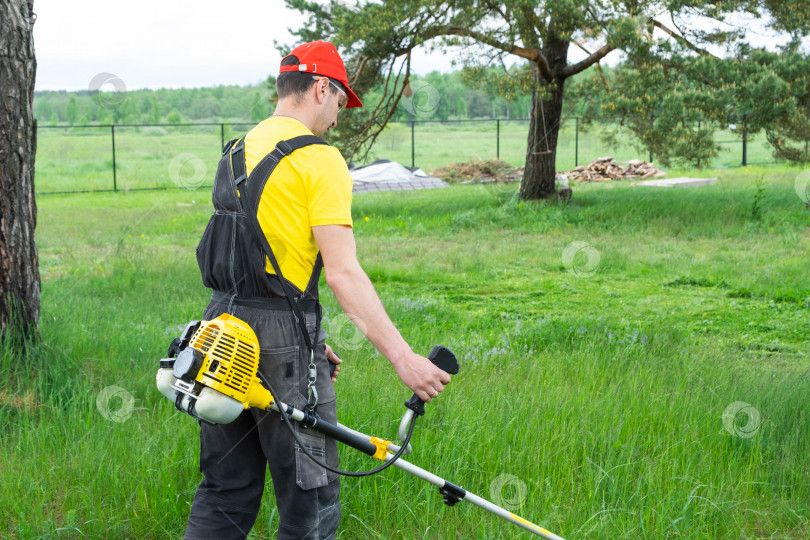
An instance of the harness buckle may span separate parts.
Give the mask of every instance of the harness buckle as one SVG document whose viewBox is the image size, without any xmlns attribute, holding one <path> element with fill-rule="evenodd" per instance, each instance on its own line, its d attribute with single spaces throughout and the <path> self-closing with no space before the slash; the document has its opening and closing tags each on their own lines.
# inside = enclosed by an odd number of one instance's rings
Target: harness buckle
<svg viewBox="0 0 810 540">
<path fill-rule="evenodd" d="M 307 407 L 314 411 L 318 402 L 318 393 L 315 385 L 317 378 L 317 367 L 314 360 L 314 346 L 310 353 L 310 361 L 308 367 L 308 403 Z"/>
<path fill-rule="evenodd" d="M 286 140 L 282 140 L 277 143 L 276 148 L 280 153 L 282 157 L 285 156 L 293 151 L 292 147 Z"/>
</svg>

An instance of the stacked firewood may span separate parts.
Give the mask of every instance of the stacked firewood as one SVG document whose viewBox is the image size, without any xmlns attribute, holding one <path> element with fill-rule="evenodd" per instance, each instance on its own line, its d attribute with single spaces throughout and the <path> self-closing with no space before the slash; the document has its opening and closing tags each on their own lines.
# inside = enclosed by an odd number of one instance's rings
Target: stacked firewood
<svg viewBox="0 0 810 540">
<path fill-rule="evenodd" d="M 603 157 L 598 159 L 586 166 L 578 166 L 574 170 L 558 173 L 575 182 L 600 182 L 620 179 L 635 178 L 663 178 L 667 173 L 658 169 L 651 163 L 635 159 L 628 162 L 627 167 L 624 167 L 618 163 L 611 157 Z"/>
</svg>

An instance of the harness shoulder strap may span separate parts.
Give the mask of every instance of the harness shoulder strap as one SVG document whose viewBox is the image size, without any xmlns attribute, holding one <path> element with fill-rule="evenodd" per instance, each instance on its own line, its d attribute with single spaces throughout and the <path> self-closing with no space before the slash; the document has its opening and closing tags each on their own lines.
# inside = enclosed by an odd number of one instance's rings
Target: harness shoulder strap
<svg viewBox="0 0 810 540">
<path fill-rule="evenodd" d="M 226 151 L 230 153 L 230 164 L 232 176 L 234 183 L 238 190 L 240 189 L 240 185 L 244 183 L 247 179 L 244 149 L 244 137 L 234 144 Z"/>
<path fill-rule="evenodd" d="M 230 157 L 231 177 L 240 196 L 240 204 L 251 224 L 255 235 L 259 240 L 279 280 L 294 314 L 299 324 L 307 347 L 311 356 L 315 350 L 306 327 L 306 322 L 298 304 L 284 278 L 277 261 L 258 220 L 257 207 L 254 203 L 254 194 L 249 192 L 248 187 L 252 187 L 247 178 L 244 151 L 244 139 L 240 139 L 237 143 L 230 148 Z M 263 158 L 251 173 L 250 178 L 264 178 L 264 184 L 282 158 L 298 149 L 313 144 L 326 144 L 323 140 L 312 135 L 307 135 L 280 141 L 272 152 Z M 322 260 L 319 252 L 313 272 L 319 274 L 322 266 Z M 259 197 L 263 189 L 263 184 L 262 189 L 258 191 Z"/>
<path fill-rule="evenodd" d="M 248 178 L 244 176 L 244 140 L 240 140 L 231 151 L 231 158 L 235 183 L 239 192 L 241 201 L 243 197 L 251 199 L 247 201 L 253 209 L 254 214 L 257 214 L 260 200 L 266 184 L 278 163 L 286 156 L 299 149 L 313 144 L 328 145 L 322 139 L 313 135 L 303 135 L 286 140 L 279 141 L 274 150 L 267 155 L 256 165 Z M 323 267 L 323 262 L 320 253 L 318 253 L 309 282 L 304 290 L 305 294 L 315 295 L 312 291 L 316 289 Z M 277 275 L 283 280 L 280 272 L 274 267 Z"/>
<path fill-rule="evenodd" d="M 289 154 L 298 149 L 309 145 L 316 144 L 327 145 L 327 143 L 320 138 L 314 135 L 302 135 L 286 140 L 282 140 L 276 145 L 276 149 L 284 156 Z"/>
</svg>

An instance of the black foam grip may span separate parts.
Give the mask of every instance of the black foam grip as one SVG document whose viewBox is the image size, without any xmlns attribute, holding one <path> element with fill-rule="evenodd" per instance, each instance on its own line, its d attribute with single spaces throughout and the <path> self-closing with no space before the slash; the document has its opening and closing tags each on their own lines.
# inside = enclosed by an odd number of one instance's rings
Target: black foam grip
<svg viewBox="0 0 810 540">
<path fill-rule="evenodd" d="M 315 417 L 315 422 L 311 425 L 311 429 L 313 429 L 362 452 L 370 456 L 374 456 L 377 451 L 377 447 L 368 439 L 363 438 L 342 428 Z"/>
<path fill-rule="evenodd" d="M 431 351 L 428 357 L 437 367 L 450 374 L 456 374 L 460 371 L 460 366 L 456 357 L 452 351 L 445 347 L 440 345 L 435 345 Z"/>
<path fill-rule="evenodd" d="M 428 356 L 432 363 L 449 374 L 456 374 L 460 371 L 460 366 L 456 357 L 448 348 L 440 345 L 435 345 Z M 415 393 L 405 403 L 406 407 L 412 410 L 418 416 L 424 415 L 424 406 L 425 402 Z"/>
</svg>

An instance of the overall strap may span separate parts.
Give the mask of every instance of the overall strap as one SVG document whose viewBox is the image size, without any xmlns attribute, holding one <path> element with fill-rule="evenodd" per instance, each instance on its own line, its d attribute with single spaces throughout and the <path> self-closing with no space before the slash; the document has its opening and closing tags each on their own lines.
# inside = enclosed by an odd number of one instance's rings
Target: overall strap
<svg viewBox="0 0 810 540">
<path fill-rule="evenodd" d="M 318 252 L 311 276 L 306 288 L 304 292 L 305 296 L 308 292 L 313 298 L 315 295 L 315 291 L 317 290 L 320 277 L 323 267 L 323 260 L 320 252 Z"/>
<path fill-rule="evenodd" d="M 280 141 L 274 151 L 279 150 L 285 152 L 281 157 L 290 153 L 300 148 L 313 144 L 321 144 L 326 145 L 327 143 L 318 137 L 311 135 L 300 136 L 284 141 Z M 323 261 L 320 252 L 317 255 L 309 282 L 304 290 L 305 296 L 308 292 L 314 298 L 317 288 L 323 266 Z M 264 183 L 261 187 L 260 194 L 264 189 Z"/>
<path fill-rule="evenodd" d="M 256 165 L 251 173 L 245 189 L 241 193 L 250 197 L 254 211 L 258 211 L 259 203 L 267 182 L 276 166 L 284 157 L 301 148 L 314 144 L 327 145 L 325 141 L 313 135 L 303 135 L 279 142 L 274 150 L 267 155 Z M 317 297 L 316 292 L 323 265 L 321 256 L 319 252 L 315 261 L 310 279 L 303 292 L 313 298 Z M 281 276 L 277 269 L 277 275 Z"/>
<path fill-rule="evenodd" d="M 240 203 L 251 224 L 253 229 L 274 269 L 303 335 L 304 340 L 309 352 L 311 366 L 313 361 L 314 347 L 306 327 L 306 322 L 299 305 L 282 274 L 279 265 L 260 225 L 257 212 L 258 200 L 254 203 L 255 194 L 261 195 L 264 185 L 281 159 L 298 149 L 311 144 L 326 144 L 322 139 L 311 135 L 306 135 L 279 142 L 273 151 L 264 158 L 252 171 L 250 178 L 264 178 L 261 189 L 251 192 L 250 188 L 259 182 L 254 180 L 251 185 L 247 178 L 244 151 L 244 139 L 239 140 L 230 150 L 232 177 L 237 191 L 240 195 Z M 319 252 L 313 271 L 319 274 L 322 266 L 322 260 Z M 314 402 L 311 394 L 309 401 L 313 408 L 317 403 L 317 395 L 314 386 L 310 385 L 311 390 L 314 394 Z M 316 340 L 320 327 L 320 309 L 316 316 Z M 307 287 L 309 289 L 312 281 L 312 277 Z"/>
</svg>

